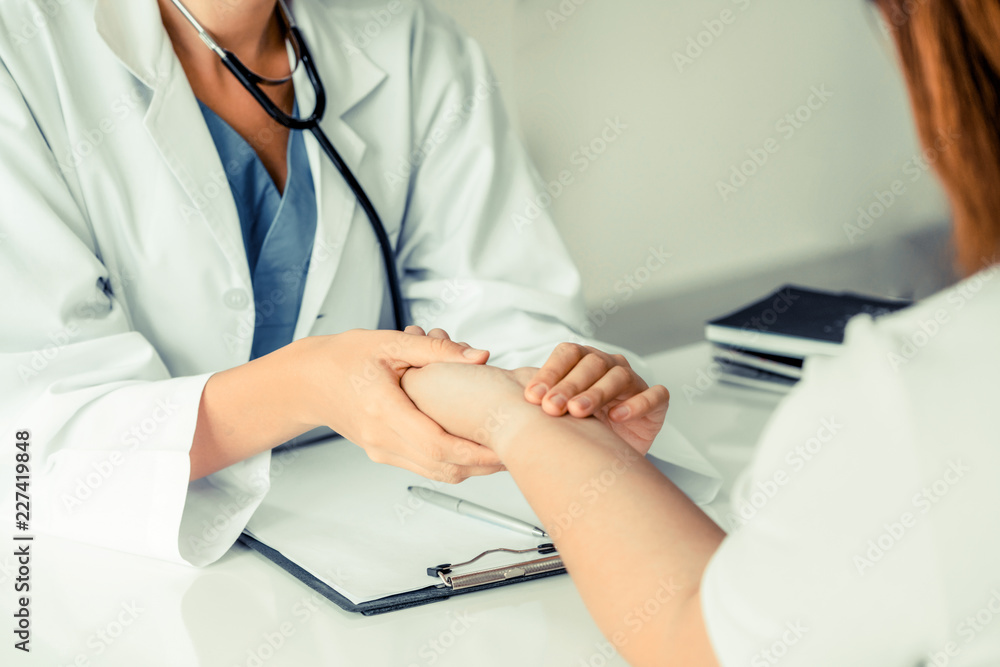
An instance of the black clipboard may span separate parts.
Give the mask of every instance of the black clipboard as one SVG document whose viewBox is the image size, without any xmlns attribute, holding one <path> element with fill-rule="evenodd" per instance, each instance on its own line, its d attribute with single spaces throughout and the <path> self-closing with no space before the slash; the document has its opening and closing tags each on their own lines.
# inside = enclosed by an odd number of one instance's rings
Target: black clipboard
<svg viewBox="0 0 1000 667">
<path fill-rule="evenodd" d="M 501 580 L 460 587 L 451 587 L 441 581 L 449 578 L 451 565 L 444 565 L 428 568 L 428 575 L 434 569 L 440 578 L 438 583 L 425 588 L 360 603 L 354 603 L 308 571 L 286 558 L 279 552 L 250 535 L 242 533 L 238 541 L 263 556 L 321 595 L 333 602 L 346 611 L 369 616 L 391 612 L 441 601 L 460 595 L 531 581 L 565 573 L 566 571 L 554 549 L 539 548 L 538 554 L 548 558 L 536 559 L 550 561 L 553 565 L 540 568 L 536 571 L 505 577 Z M 525 563 L 503 567 L 503 569 L 523 569 Z M 462 576 L 473 577 L 481 573 L 471 572 Z"/>
<path fill-rule="evenodd" d="M 363 602 L 354 602 L 323 579 L 318 570 L 309 570 L 319 564 L 302 561 L 283 551 L 283 542 L 255 529 L 254 522 L 261 513 L 272 512 L 264 521 L 291 522 L 313 519 L 321 522 L 323 516 L 336 516 L 335 502 L 350 511 L 356 506 L 381 505 L 381 494 L 376 504 L 348 493 L 346 475 L 353 479 L 355 493 L 366 493 L 372 489 L 396 492 L 408 497 L 406 485 L 419 483 L 420 478 L 411 473 L 373 463 L 361 449 L 338 437 L 287 449 L 272 454 L 272 489 L 238 540 L 347 612 L 375 615 L 441 601 L 455 596 L 548 577 L 567 571 L 553 545 L 530 540 L 505 538 L 509 531 L 490 527 L 490 539 L 481 538 L 463 554 L 463 546 L 453 544 L 448 550 L 438 551 L 431 557 L 476 558 L 456 565 L 413 561 L 411 584 L 417 584 L 425 571 L 427 585 Z M 428 511 L 441 513 L 439 520 L 435 514 L 434 522 L 447 522 L 462 535 L 480 523 L 476 520 L 432 507 Z M 317 500 L 318 514 L 286 495 L 290 491 Z M 405 549 L 407 544 L 390 531 L 382 548 Z M 528 507 L 511 480 L 501 482 L 519 496 L 523 509 Z M 479 559 L 498 552 L 492 565 L 484 568 Z M 341 526 L 332 534 L 349 535 L 350 528 Z M 330 565 L 341 565 L 334 550 L 330 555 Z M 498 548 L 506 541 L 509 548 Z M 481 485 L 489 480 L 474 480 Z"/>
</svg>

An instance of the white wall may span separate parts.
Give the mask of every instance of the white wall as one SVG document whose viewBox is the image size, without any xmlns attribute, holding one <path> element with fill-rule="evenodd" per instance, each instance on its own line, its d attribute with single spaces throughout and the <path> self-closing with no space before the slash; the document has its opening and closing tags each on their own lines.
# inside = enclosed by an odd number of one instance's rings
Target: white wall
<svg viewBox="0 0 1000 667">
<path fill-rule="evenodd" d="M 593 307 L 611 297 L 624 306 L 619 281 L 645 263 L 650 247 L 663 248 L 673 256 L 631 299 L 632 303 L 665 298 L 805 259 L 837 254 L 944 223 L 948 212 L 932 174 L 921 172 L 914 182 L 911 160 L 918 151 L 901 76 L 864 0 L 525 0 L 439 0 L 439 4 L 483 43 L 501 80 L 502 90 L 544 178 L 552 180 L 564 169 L 572 171 L 574 182 L 550 209 L 584 274 L 588 302 Z M 898 178 L 906 189 L 868 231 L 851 243 L 843 228 Z M 729 178 L 732 167 L 748 159 L 747 149 L 762 149 L 770 138 L 778 148 L 762 168 L 724 202 L 716 184 Z M 628 128 L 585 170 L 580 147 L 599 137 L 608 119 L 620 119 Z M 820 87 L 833 94 L 789 137 L 789 125 L 775 125 L 787 114 L 794 113 Z M 674 57 L 700 36 L 708 46 L 680 71 Z M 709 41 L 704 22 L 719 18 L 724 10 L 732 22 Z"/>
</svg>

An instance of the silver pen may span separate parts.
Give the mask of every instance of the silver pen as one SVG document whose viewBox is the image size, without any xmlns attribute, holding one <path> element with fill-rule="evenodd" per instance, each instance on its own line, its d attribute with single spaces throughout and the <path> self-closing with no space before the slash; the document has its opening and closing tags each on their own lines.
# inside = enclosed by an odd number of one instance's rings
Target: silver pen
<svg viewBox="0 0 1000 667">
<path fill-rule="evenodd" d="M 450 511 L 477 519 L 518 532 L 541 538 L 549 538 L 548 534 L 543 529 L 529 523 L 476 504 L 423 487 L 417 486 L 409 486 L 408 491 L 424 501 Z"/>
</svg>

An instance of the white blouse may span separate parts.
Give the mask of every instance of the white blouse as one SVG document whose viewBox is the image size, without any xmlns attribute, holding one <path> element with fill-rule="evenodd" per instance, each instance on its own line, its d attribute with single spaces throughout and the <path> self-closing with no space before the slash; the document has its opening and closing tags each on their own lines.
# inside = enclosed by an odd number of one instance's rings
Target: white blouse
<svg viewBox="0 0 1000 667">
<path fill-rule="evenodd" d="M 707 630 L 721 664 L 760 667 L 775 665 L 971 666 L 1000 664 L 1000 328 L 1000 266 L 993 266 L 916 306 L 874 322 L 867 316 L 850 322 L 842 357 L 809 362 L 802 384 L 782 403 L 763 435 L 755 459 L 734 490 L 730 520 L 733 530 L 708 566 L 701 593 Z"/>
</svg>

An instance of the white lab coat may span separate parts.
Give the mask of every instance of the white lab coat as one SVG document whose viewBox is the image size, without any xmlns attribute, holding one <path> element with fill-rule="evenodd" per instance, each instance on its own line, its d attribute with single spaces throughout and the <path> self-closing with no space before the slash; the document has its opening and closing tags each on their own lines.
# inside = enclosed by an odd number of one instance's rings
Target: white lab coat
<svg viewBox="0 0 1000 667">
<path fill-rule="evenodd" d="M 217 151 L 152 0 L 55 0 L 49 3 L 0 3 L 0 260 L 1 306 L 5 316 L 0 342 L 3 435 L 31 430 L 36 528 L 108 547 L 200 566 L 213 561 L 230 547 L 269 488 L 268 452 L 189 485 L 189 449 L 203 387 L 210 374 L 248 361 L 256 312 L 240 224 Z M 417 323 L 445 328 L 457 338 L 491 350 L 498 365 L 540 364 L 560 340 L 579 340 L 584 321 L 579 277 L 546 214 L 519 226 L 513 221 L 539 189 L 528 159 L 506 119 L 494 79 L 479 47 L 427 3 L 386 3 L 298 1 L 294 11 L 313 52 L 330 99 L 323 126 L 366 188 L 394 243 L 407 303 Z M 318 200 L 318 227 L 295 338 L 391 325 L 379 248 L 366 218 L 342 179 L 307 134 L 307 147 Z M 312 90 L 301 71 L 294 80 L 300 109 L 312 109 Z"/>
</svg>

